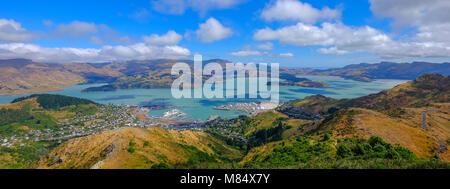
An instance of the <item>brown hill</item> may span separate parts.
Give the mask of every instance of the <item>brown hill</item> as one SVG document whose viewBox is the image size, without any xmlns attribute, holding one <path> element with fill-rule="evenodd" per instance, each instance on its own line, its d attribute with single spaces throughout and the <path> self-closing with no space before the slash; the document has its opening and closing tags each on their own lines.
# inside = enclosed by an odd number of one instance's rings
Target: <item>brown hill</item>
<svg viewBox="0 0 450 189">
<path fill-rule="evenodd" d="M 361 107 L 378 110 L 385 110 L 400 107 L 418 107 L 427 106 L 433 103 L 450 102 L 450 77 L 437 74 L 425 74 L 412 81 L 398 86 L 388 90 L 383 91 L 379 93 L 358 98 L 350 100 L 343 100 L 339 105 L 343 107 Z"/>
<path fill-rule="evenodd" d="M 308 97 L 304 99 L 292 101 L 285 104 L 277 110 L 293 118 L 297 118 L 323 120 L 319 130 L 326 132 L 332 132 L 334 136 L 341 137 L 362 137 L 367 138 L 371 136 L 380 136 L 388 142 L 394 144 L 401 144 L 414 152 L 420 157 L 428 158 L 436 155 L 446 161 L 450 161 L 450 155 L 448 147 L 450 143 L 450 96 L 450 77 L 437 74 L 426 74 L 412 81 L 382 92 L 354 99 L 342 99 L 340 100 L 329 98 L 319 95 Z"/>
<path fill-rule="evenodd" d="M 311 96 L 303 99 L 290 101 L 281 106 L 278 110 L 283 113 L 295 118 L 310 119 L 321 119 L 335 112 L 340 109 L 349 108 L 363 108 L 381 111 L 386 111 L 392 109 L 403 107 L 403 108 L 410 107 L 414 108 L 430 106 L 435 103 L 443 103 L 450 102 L 450 77 L 437 74 L 425 74 L 414 80 L 397 86 L 391 89 L 385 90 L 378 93 L 353 99 L 336 99 L 330 98 L 320 95 Z"/>
<path fill-rule="evenodd" d="M 120 130 L 105 132 L 101 134 L 75 139 L 71 140 L 59 146 L 38 162 L 37 168 L 80 168 L 84 169 L 91 168 L 111 169 L 120 168 L 136 168 L 147 169 L 161 164 L 176 165 L 184 164 L 190 161 L 205 161 L 196 163 L 198 167 L 205 163 L 209 163 L 214 162 L 222 164 L 225 159 L 232 159 L 242 156 L 239 152 L 231 148 L 222 142 L 202 132 L 165 130 L 157 127 L 147 129 L 131 128 L 125 128 Z"/>
<path fill-rule="evenodd" d="M 394 118 L 382 113 L 370 110 L 358 108 L 352 108 L 339 111 L 323 121 L 319 128 L 319 132 L 332 132 L 334 137 L 359 137 L 368 138 L 372 136 L 381 136 L 386 142 L 394 144 L 399 144 L 411 150 L 418 156 L 424 158 L 430 158 L 437 155 L 445 161 L 450 161 L 450 150 L 446 143 L 450 140 L 450 120 L 448 114 L 450 110 L 446 109 L 440 110 L 429 116 L 427 123 L 433 122 L 433 124 L 428 124 L 431 130 L 427 131 L 423 128 L 422 123 L 417 121 L 422 115 L 418 109 L 410 109 L 402 115 L 405 118 Z M 428 109 L 434 109 L 432 106 Z"/>
<path fill-rule="evenodd" d="M 71 63 L 63 64 L 57 64 L 37 63 L 29 60 L 21 59 L 15 59 L 11 60 L 0 60 L 0 95 L 13 95 L 60 90 L 65 87 L 74 85 L 90 81 L 93 78 L 105 78 L 116 77 L 120 75 L 120 72 L 108 66 L 97 68 L 88 64 Z"/>
</svg>

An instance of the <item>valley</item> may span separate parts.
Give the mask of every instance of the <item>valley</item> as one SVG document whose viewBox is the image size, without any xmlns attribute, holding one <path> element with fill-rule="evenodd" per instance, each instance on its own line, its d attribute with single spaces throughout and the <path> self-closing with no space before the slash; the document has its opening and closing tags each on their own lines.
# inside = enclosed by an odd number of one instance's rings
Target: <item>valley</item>
<svg viewBox="0 0 450 189">
<path fill-rule="evenodd" d="M 177 77 L 170 74 L 172 65 L 179 62 L 184 62 L 192 66 L 193 60 L 171 60 L 167 59 L 98 63 L 40 63 L 25 59 L 8 59 L 6 60 L 0 60 L 0 95 L 14 95 L 45 92 L 62 90 L 65 87 L 88 83 L 107 83 L 104 85 L 85 89 L 84 92 L 113 91 L 121 89 L 139 89 L 170 88 L 172 83 Z M 346 66 L 342 68 L 324 69 L 294 68 L 280 67 L 280 86 L 293 86 L 317 88 L 329 87 L 331 85 L 322 81 L 316 81 L 296 76 L 303 75 L 326 76 L 336 76 L 352 80 L 366 82 L 370 82 L 377 79 L 394 79 L 411 80 L 425 73 L 432 73 L 445 74 L 450 72 L 450 63 L 436 64 L 423 62 L 405 63 L 400 64 L 383 62 L 376 64 L 358 64 Z M 219 59 L 205 60 L 203 64 L 214 63 L 218 63 L 223 66 L 230 61 Z M 415 70 L 404 74 L 403 70 Z"/>
<path fill-rule="evenodd" d="M 39 95 L 16 99 L 13 103 L 0 106 L 2 110 L 0 126 L 3 141 L 0 153 L 0 167 L 5 168 L 28 168 L 51 169 L 57 168 L 84 169 L 136 168 L 140 169 L 201 168 L 281 168 L 285 169 L 314 168 L 449 168 L 450 119 L 449 77 L 436 74 L 426 74 L 412 81 L 378 93 L 351 99 L 334 99 L 320 95 L 310 96 L 303 99 L 286 101 L 277 108 L 258 112 L 250 116 L 241 116 L 231 119 L 216 117 L 204 122 L 196 122 L 171 121 L 142 116 L 145 111 L 135 106 L 101 105 L 88 100 L 54 95 Z M 25 115 L 13 119 L 7 116 L 9 111 L 19 111 Z M 423 119 L 423 112 L 427 112 L 426 120 Z M 428 128 L 423 127 L 424 120 Z M 177 122 L 185 126 L 176 126 Z"/>
</svg>

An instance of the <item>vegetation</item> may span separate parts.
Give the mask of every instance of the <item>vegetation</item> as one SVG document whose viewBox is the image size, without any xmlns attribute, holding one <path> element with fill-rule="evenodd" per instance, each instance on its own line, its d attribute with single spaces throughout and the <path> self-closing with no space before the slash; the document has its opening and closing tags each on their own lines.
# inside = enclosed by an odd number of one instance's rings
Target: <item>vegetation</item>
<svg viewBox="0 0 450 189">
<path fill-rule="evenodd" d="M 29 168 L 43 156 L 49 153 L 51 149 L 57 146 L 57 143 L 45 142 L 34 142 L 26 144 L 28 145 L 11 148 L 4 147 L 0 147 L 0 157 L 10 157 L 8 158 L 0 158 L 0 168 L 14 169 L 18 169 Z"/>
<path fill-rule="evenodd" d="M 278 125 L 277 127 L 259 130 L 253 133 L 249 140 L 248 145 L 250 147 L 260 146 L 261 145 L 269 142 L 281 140 L 283 131 L 287 128 L 286 127 L 285 125 L 284 127 L 281 121 L 278 121 Z"/>
<path fill-rule="evenodd" d="M 33 95 L 26 97 L 19 98 L 12 101 L 12 103 L 16 103 L 27 99 L 33 98 L 37 98 L 37 101 L 40 105 L 42 107 L 45 109 L 52 109 L 57 110 L 64 107 L 75 105 L 76 105 L 97 104 L 94 102 L 89 100 L 78 98 L 59 95 L 40 94 L 38 95 Z"/>
<path fill-rule="evenodd" d="M 133 140 L 132 139 L 129 143 L 129 145 L 127 149 L 127 150 L 129 153 L 133 153 L 137 150 L 135 150 L 136 142 Z"/>
<path fill-rule="evenodd" d="M 33 116 L 27 110 L 23 109 L 18 110 L 8 109 L 3 108 L 1 109 L 0 110 L 0 127 L 5 125 L 17 122 L 23 122 L 27 120 L 33 119 Z"/>
<path fill-rule="evenodd" d="M 75 98 L 56 95 L 32 95 L 32 96 L 16 99 L 13 104 L 3 105 L 0 111 L 0 137 L 1 141 L 4 146 L 0 147 L 0 168 L 25 168 L 29 167 L 52 149 L 57 146 L 57 142 L 46 142 L 43 140 L 36 140 L 34 136 L 40 136 L 60 130 L 63 126 L 58 123 L 59 120 L 78 115 L 90 115 L 98 112 L 98 107 L 90 101 Z M 56 102 L 56 106 L 51 106 L 52 102 Z"/>
<path fill-rule="evenodd" d="M 212 122 L 205 129 L 208 134 L 203 132 L 167 130 L 155 127 L 146 129 L 128 128 L 70 140 L 55 148 L 54 143 L 32 142 L 0 149 L 0 167 L 15 168 L 28 167 L 41 158 L 37 166 L 41 168 L 90 168 L 102 160 L 102 168 L 150 168 L 155 169 L 188 168 L 364 168 L 450 168 L 447 157 L 448 152 L 440 148 L 450 141 L 448 137 L 448 96 L 448 76 L 424 75 L 414 81 L 380 93 L 355 99 L 333 99 L 318 95 L 286 103 L 276 111 L 267 111 L 251 117 L 243 116 L 235 119 Z M 0 109 L 0 135 L 10 136 L 27 133 L 30 129 L 47 131 L 58 130 L 57 117 L 62 112 L 78 114 L 95 114 L 97 106 L 91 102 L 69 97 L 49 96 L 44 95 L 18 99 L 16 103 L 23 103 L 32 98 L 40 105 L 26 104 L 19 107 Z M 436 131 L 425 131 L 422 127 L 422 113 L 431 107 L 438 110 L 429 114 L 429 122 Z M 112 152 L 116 153 L 114 157 L 107 156 Z M 40 103 L 47 104 L 56 103 L 45 107 Z M 80 125 L 86 124 L 81 120 Z M 117 161 L 117 157 L 124 158 Z"/>
<path fill-rule="evenodd" d="M 388 144 L 379 137 L 372 137 L 368 140 L 360 138 L 345 138 L 337 139 L 330 138 L 325 134 L 317 135 L 301 136 L 294 140 L 285 140 L 275 143 L 273 147 L 267 146 L 264 151 L 257 148 L 249 152 L 242 163 L 245 168 L 340 168 L 450 168 L 450 164 L 441 161 L 437 159 L 426 160 L 417 158 L 414 153 L 404 147 Z"/>
</svg>

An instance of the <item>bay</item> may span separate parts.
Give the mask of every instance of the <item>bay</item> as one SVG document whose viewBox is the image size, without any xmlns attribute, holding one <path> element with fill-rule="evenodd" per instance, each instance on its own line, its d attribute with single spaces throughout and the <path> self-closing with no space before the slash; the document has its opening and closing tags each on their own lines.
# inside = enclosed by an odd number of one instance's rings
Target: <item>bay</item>
<svg viewBox="0 0 450 189">
<path fill-rule="evenodd" d="M 259 101 L 263 101 L 268 99 L 210 99 L 204 98 L 196 99 L 192 98 L 188 99 L 174 99 L 171 94 L 171 89 L 123 89 L 111 92 L 81 92 L 82 90 L 91 87 L 100 86 L 104 84 L 88 84 L 86 85 L 79 85 L 67 87 L 62 90 L 58 91 L 45 92 L 45 94 L 56 94 L 69 96 L 88 99 L 103 104 L 128 105 L 150 106 L 163 108 L 164 109 L 150 111 L 148 115 L 159 117 L 164 113 L 173 109 L 177 109 L 188 114 L 187 119 L 198 120 L 206 120 L 211 116 L 219 115 L 223 118 L 232 118 L 247 114 L 244 112 L 238 111 L 218 110 L 214 109 L 215 106 L 233 103 Z M 280 86 L 280 100 L 284 101 L 304 98 L 308 96 L 319 94 L 329 97 L 341 99 L 342 98 L 354 98 L 378 92 L 395 87 L 397 85 L 407 82 L 406 80 L 392 80 L 382 79 L 371 82 L 362 82 L 344 79 L 339 77 L 327 76 L 300 76 L 316 81 L 322 81 L 331 84 L 331 87 L 317 88 L 312 88 L 293 86 Z M 0 104 L 6 104 L 17 98 L 30 95 L 29 93 L 24 95 L 6 96 L 0 95 Z"/>
</svg>

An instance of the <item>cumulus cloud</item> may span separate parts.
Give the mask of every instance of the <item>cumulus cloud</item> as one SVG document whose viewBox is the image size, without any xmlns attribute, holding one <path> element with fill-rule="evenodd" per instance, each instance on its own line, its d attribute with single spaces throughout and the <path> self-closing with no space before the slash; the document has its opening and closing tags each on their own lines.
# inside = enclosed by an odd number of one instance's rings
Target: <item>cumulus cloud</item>
<svg viewBox="0 0 450 189">
<path fill-rule="evenodd" d="M 74 21 L 68 24 L 61 24 L 56 26 L 54 30 L 45 36 L 50 39 L 61 38 L 84 38 L 92 41 L 93 43 L 100 44 L 113 41 L 122 44 L 129 44 L 127 45 L 105 45 L 101 48 L 72 48 L 68 47 L 60 48 L 47 48 L 36 44 L 26 43 L 22 43 L 32 39 L 36 36 L 21 27 L 21 24 L 12 20 L 0 19 L 0 42 L 10 42 L 0 44 L 0 59 L 23 58 L 46 62 L 102 62 L 109 61 L 136 60 L 157 59 L 162 58 L 177 59 L 184 58 L 190 55 L 190 50 L 176 45 L 183 37 L 172 30 L 163 35 L 153 35 L 144 37 L 145 43 L 131 43 L 134 41 L 126 36 L 121 36 L 119 33 L 105 25 L 78 21 Z"/>
<path fill-rule="evenodd" d="M 450 10 L 450 1 L 446 0 L 430 0 L 426 1 L 416 0 L 398 0 L 394 1 L 386 0 L 370 0 L 371 7 L 370 8 L 373 13 L 376 17 L 392 19 L 394 28 L 398 29 L 403 28 L 412 29 L 412 33 L 413 33 L 408 46 L 413 46 L 424 52 L 423 54 L 432 54 L 443 55 L 447 53 L 446 57 L 450 57 L 448 54 L 448 49 L 450 45 Z M 434 50 L 434 53 L 428 52 L 430 50 Z"/>
<path fill-rule="evenodd" d="M 278 0 L 268 5 L 262 10 L 261 16 L 264 20 L 269 21 L 301 21 L 307 23 L 315 23 L 321 20 L 330 20 L 337 19 L 341 17 L 341 11 L 337 9 L 330 9 L 329 7 L 325 7 L 320 10 L 307 3 L 302 2 L 297 0 Z"/>
<path fill-rule="evenodd" d="M 274 47 L 273 43 L 269 42 L 268 42 L 261 44 L 257 45 L 257 48 L 263 50 L 272 50 Z"/>
<path fill-rule="evenodd" d="M 27 31 L 26 29 L 22 28 L 21 23 L 14 21 L 15 20 L 0 19 L 0 42 L 25 42 L 30 41 L 38 37 L 35 33 Z"/>
<path fill-rule="evenodd" d="M 423 42 L 424 42 L 445 43 L 450 44 L 450 23 L 441 23 L 443 24 L 438 24 L 426 25 L 418 27 L 416 37 L 417 40 Z"/>
<path fill-rule="evenodd" d="M 148 44 L 155 45 L 175 45 L 179 43 L 182 39 L 183 37 L 179 34 L 172 30 L 169 30 L 165 35 L 161 35 L 153 34 L 149 36 L 145 36 L 143 37 L 144 41 Z"/>
<path fill-rule="evenodd" d="M 301 23 L 295 25 L 285 27 L 275 30 L 268 28 L 258 30 L 254 36 L 254 40 L 278 40 L 283 44 L 287 44 L 299 46 L 317 46 L 322 47 L 317 52 L 327 54 L 342 54 L 362 52 L 372 53 L 382 57 L 389 58 L 414 57 L 448 57 L 450 54 L 450 45 L 441 41 L 423 40 L 419 40 L 427 37 L 425 28 L 422 35 L 419 34 L 409 41 L 398 41 L 394 40 L 388 35 L 383 32 L 368 26 L 358 27 L 352 27 L 346 26 L 341 23 L 322 23 L 320 27 Z"/>
<path fill-rule="evenodd" d="M 221 40 L 229 37 L 233 34 L 232 30 L 229 28 L 224 27 L 219 21 L 214 18 L 209 18 L 206 22 L 199 25 L 199 28 L 196 32 L 197 37 L 203 42 L 208 43 L 215 41 Z"/>
<path fill-rule="evenodd" d="M 187 9 L 191 9 L 197 11 L 198 11 L 202 14 L 204 14 L 210 10 L 221 9 L 226 9 L 231 8 L 248 0 L 153 0 L 152 5 L 153 9 L 159 12 L 163 13 L 179 15 L 183 14 Z"/>
<path fill-rule="evenodd" d="M 43 62 L 101 62 L 110 61 L 135 60 L 140 60 L 164 58 L 168 58 L 175 59 L 184 58 L 190 55 L 190 51 L 188 49 L 178 46 L 154 46 L 143 43 L 139 43 L 126 46 L 105 46 L 102 48 L 48 48 L 33 44 L 14 43 L 7 44 L 0 44 L 0 57 L 4 59 L 17 58 L 25 58 Z"/>
<path fill-rule="evenodd" d="M 374 15 L 381 18 L 392 18 L 394 21 L 394 26 L 400 27 L 405 26 L 419 26 L 437 24 L 450 23 L 450 1 L 446 0 L 429 0 L 425 1 L 421 0 L 394 0 L 396 1 L 388 0 L 369 0 L 371 5 L 370 8 Z"/>
</svg>

